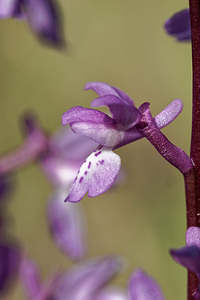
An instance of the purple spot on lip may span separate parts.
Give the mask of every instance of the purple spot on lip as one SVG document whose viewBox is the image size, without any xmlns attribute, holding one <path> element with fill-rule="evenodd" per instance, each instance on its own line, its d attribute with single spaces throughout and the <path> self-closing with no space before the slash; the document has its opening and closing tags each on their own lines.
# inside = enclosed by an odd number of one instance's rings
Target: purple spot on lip
<svg viewBox="0 0 200 300">
<path fill-rule="evenodd" d="M 91 166 L 91 162 L 89 162 L 88 167 L 89 170 Z"/>
<path fill-rule="evenodd" d="M 84 174 L 87 175 L 87 171 L 86 170 Z"/>
<path fill-rule="evenodd" d="M 102 165 L 104 162 L 104 160 L 99 161 L 100 164 Z"/>
<path fill-rule="evenodd" d="M 100 155 L 102 152 L 103 151 L 100 151 L 95 154 L 96 157 Z"/>
<path fill-rule="evenodd" d="M 79 181 L 80 184 L 83 180 L 84 178 L 85 177 L 81 177 Z"/>
</svg>

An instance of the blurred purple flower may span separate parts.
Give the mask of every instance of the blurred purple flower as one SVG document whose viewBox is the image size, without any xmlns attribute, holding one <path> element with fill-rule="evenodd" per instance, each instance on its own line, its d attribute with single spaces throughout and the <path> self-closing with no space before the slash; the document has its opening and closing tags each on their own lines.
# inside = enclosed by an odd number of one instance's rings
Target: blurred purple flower
<svg viewBox="0 0 200 300">
<path fill-rule="evenodd" d="M 16 18 L 22 18 L 27 21 L 29 25 L 32 30 L 41 41 L 59 47 L 64 46 L 64 39 L 62 29 L 61 12 L 57 2 L 53 0 L 0 0 L 0 18 L 5 19 L 13 17 Z"/>
<path fill-rule="evenodd" d="M 197 275 L 200 284 L 200 229 L 200 228 L 196 227 L 189 227 L 187 231 L 186 232 L 186 247 L 185 247 L 178 249 L 174 249 L 170 250 L 170 253 L 174 260 L 178 263 L 185 267 L 189 270 L 193 272 Z M 196 293 L 194 297 L 195 300 L 200 299 L 200 285 L 199 286 L 199 291 L 196 291 Z"/>
<path fill-rule="evenodd" d="M 17 245 L 13 243 L 9 243 L 4 241 L 0 241 L 0 294 L 4 293 L 5 292 L 10 289 L 10 285 L 15 278 L 18 273 L 19 266 L 21 258 L 20 250 L 19 249 Z"/>
<path fill-rule="evenodd" d="M 122 91 L 105 83 L 97 82 L 91 82 L 85 85 L 85 90 L 92 89 L 100 96 L 92 102 L 90 106 L 108 106 L 112 116 L 112 118 L 106 114 L 98 110 L 85 108 L 80 106 L 72 108 L 63 114 L 62 121 L 63 125 L 69 124 L 74 132 L 90 138 L 100 145 L 84 162 L 80 168 L 68 195 L 65 201 L 76 202 L 80 201 L 87 192 L 89 197 L 95 197 L 107 191 L 113 184 L 119 172 L 121 163 L 120 157 L 116 154 L 112 152 L 112 150 L 139 139 L 144 136 L 137 130 L 137 125 L 140 123 L 141 115 L 140 107 L 138 110 L 129 96 Z M 182 110 L 182 102 L 179 98 L 169 104 L 162 112 L 155 117 L 155 122 L 158 128 L 163 128 L 174 120 Z"/>
<path fill-rule="evenodd" d="M 184 9 L 179 12 L 176 13 L 165 22 L 164 27 L 167 33 L 177 39 L 177 41 L 190 41 L 191 39 L 191 31 L 190 18 L 190 14 L 189 9 Z"/>
<path fill-rule="evenodd" d="M 51 231 L 55 241 L 60 250 L 70 257 L 70 259 L 74 260 L 82 258 L 86 255 L 87 250 L 86 241 L 87 243 L 86 232 L 86 224 L 84 212 L 81 206 L 67 205 L 64 202 L 65 196 L 69 189 L 70 184 L 73 182 L 78 169 L 81 165 L 87 155 L 97 147 L 97 144 L 86 137 L 74 134 L 69 128 L 63 130 L 63 129 L 58 131 L 49 139 L 49 153 L 41 159 L 41 166 L 46 175 L 54 186 L 54 191 L 47 206 L 47 213 Z"/>
<path fill-rule="evenodd" d="M 143 271 L 138 269 L 132 275 L 129 282 L 129 289 L 128 287 L 129 292 L 130 300 L 144 300 L 142 299 L 149 300 L 164 300 L 164 297 L 159 287 L 155 281 Z"/>
<path fill-rule="evenodd" d="M 95 295 L 100 292 L 104 287 L 120 270 L 122 266 L 122 261 L 119 257 L 113 256 L 108 256 L 108 257 L 92 259 L 86 261 L 70 269 L 64 274 L 56 275 L 50 279 L 48 279 L 46 284 L 41 284 L 39 273 L 36 265 L 31 260 L 25 259 L 20 268 L 21 279 L 25 289 L 28 298 L 35 300 L 46 300 L 50 298 L 56 300 L 63 300 L 67 299 L 80 300 L 93 300 Z"/>
<path fill-rule="evenodd" d="M 86 240 L 86 225 L 85 216 L 81 206 L 74 205 L 71 203 L 66 204 L 63 202 L 66 192 L 61 190 L 57 190 L 51 197 L 47 208 L 48 218 L 52 234 L 53 234 L 54 240 L 59 249 L 67 255 L 73 260 L 79 259 L 85 256 L 87 251 Z"/>
</svg>

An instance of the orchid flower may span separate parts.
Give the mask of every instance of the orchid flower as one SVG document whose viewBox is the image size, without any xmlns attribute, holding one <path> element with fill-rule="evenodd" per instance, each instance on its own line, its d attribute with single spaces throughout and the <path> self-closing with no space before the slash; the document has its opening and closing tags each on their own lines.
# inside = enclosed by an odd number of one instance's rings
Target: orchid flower
<svg viewBox="0 0 200 300">
<path fill-rule="evenodd" d="M 14 18 L 19 18 L 27 21 L 31 29 L 41 41 L 46 42 L 52 45 L 57 46 L 64 46 L 64 40 L 62 30 L 60 11 L 58 7 L 58 3 L 53 0 L 0 0 L 0 18 L 5 19 L 13 17 Z"/>
<path fill-rule="evenodd" d="M 141 110 L 136 108 L 131 98 L 122 91 L 105 83 L 97 82 L 92 82 L 85 85 L 86 90 L 92 89 L 100 96 L 91 102 L 91 107 L 102 106 L 108 106 L 112 117 L 98 110 L 85 108 L 80 106 L 71 108 L 63 114 L 62 123 L 64 125 L 70 124 L 72 130 L 76 133 L 90 138 L 100 145 L 84 162 L 80 168 L 74 182 L 71 186 L 69 193 L 65 201 L 74 202 L 79 202 L 88 191 L 88 197 L 95 197 L 107 191 L 113 184 L 116 179 L 120 169 L 121 161 L 120 157 L 111 150 L 113 150 L 143 137 L 143 134 L 138 130 L 139 126 L 145 125 L 141 120 L 142 114 Z M 175 99 L 159 114 L 154 119 L 157 127 L 162 128 L 166 126 L 174 120 L 182 110 L 182 101 L 179 99 Z"/>
<path fill-rule="evenodd" d="M 186 247 L 185 247 L 178 249 L 172 249 L 170 252 L 174 260 L 178 263 L 185 267 L 189 270 L 195 273 L 199 281 L 199 289 L 196 291 L 194 291 L 194 298 L 195 300 L 199 300 L 200 298 L 200 228 L 196 227 L 189 227 L 186 232 Z"/>
<path fill-rule="evenodd" d="M 165 22 L 164 27 L 167 33 L 172 36 L 176 38 L 177 41 L 190 41 L 191 39 L 191 30 L 190 17 L 190 13 L 189 9 L 184 9 L 176 13 L 172 16 Z"/>
</svg>

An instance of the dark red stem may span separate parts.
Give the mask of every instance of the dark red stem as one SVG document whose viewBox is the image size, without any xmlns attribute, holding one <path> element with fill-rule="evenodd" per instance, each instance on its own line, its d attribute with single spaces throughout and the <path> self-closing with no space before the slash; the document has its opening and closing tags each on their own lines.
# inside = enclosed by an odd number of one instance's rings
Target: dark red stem
<svg viewBox="0 0 200 300">
<path fill-rule="evenodd" d="M 192 58 L 193 80 L 193 98 L 192 121 L 192 127 L 191 150 L 191 158 L 193 162 L 194 166 L 194 174 L 189 176 L 191 178 L 185 178 L 186 194 L 186 198 L 187 206 L 191 207 L 190 211 L 192 211 L 188 215 L 188 227 L 192 225 L 200 227 L 200 0 L 189 0 L 191 24 L 192 48 Z M 192 300 L 193 299 L 192 295 L 194 291 L 194 289 L 198 287 L 198 284 L 195 275 L 190 273 L 188 277 L 188 300 Z M 192 193 L 190 190 L 192 186 Z M 190 182 L 188 183 L 188 179 Z"/>
</svg>

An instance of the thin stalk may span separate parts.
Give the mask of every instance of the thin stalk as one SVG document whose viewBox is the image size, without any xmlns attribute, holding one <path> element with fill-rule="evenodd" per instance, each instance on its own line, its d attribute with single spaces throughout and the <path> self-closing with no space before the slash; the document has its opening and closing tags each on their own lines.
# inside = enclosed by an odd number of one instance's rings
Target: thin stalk
<svg viewBox="0 0 200 300">
<path fill-rule="evenodd" d="M 191 177 L 185 178 L 186 195 L 187 209 L 188 214 L 188 206 L 191 215 L 188 222 L 188 227 L 192 225 L 200 227 L 200 0 L 189 0 L 190 13 L 191 25 L 192 47 L 192 59 L 193 81 L 193 96 L 192 119 L 192 126 L 191 149 L 191 158 L 193 162 L 194 166 L 194 175 L 192 175 L 193 179 Z M 192 300 L 194 291 L 198 288 L 198 283 L 195 275 L 190 272 L 188 274 L 188 300 Z M 196 224 L 194 223 L 196 218 Z M 189 190 L 192 189 L 192 192 Z"/>
</svg>

